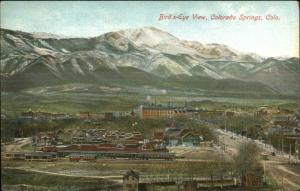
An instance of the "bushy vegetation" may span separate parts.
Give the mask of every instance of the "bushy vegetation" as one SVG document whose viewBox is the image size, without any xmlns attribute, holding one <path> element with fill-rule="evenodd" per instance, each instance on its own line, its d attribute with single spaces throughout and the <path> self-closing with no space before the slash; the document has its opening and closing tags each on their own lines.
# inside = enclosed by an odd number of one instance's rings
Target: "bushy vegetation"
<svg viewBox="0 0 300 191">
<path fill-rule="evenodd" d="M 252 142 L 248 142 L 241 145 L 240 146 L 238 150 L 238 154 L 234 157 L 234 165 L 235 163 L 237 173 L 242 177 L 248 172 L 254 172 L 261 171 L 261 166 L 259 162 L 259 156 L 260 150 L 256 144 Z"/>
<path fill-rule="evenodd" d="M 264 139 L 266 138 L 264 132 L 266 125 L 269 121 L 266 118 L 257 116 L 249 115 L 237 115 L 239 116 L 235 116 L 226 118 L 219 122 L 219 124 L 222 129 L 226 129 L 241 135 L 249 137 L 253 139 Z"/>
</svg>

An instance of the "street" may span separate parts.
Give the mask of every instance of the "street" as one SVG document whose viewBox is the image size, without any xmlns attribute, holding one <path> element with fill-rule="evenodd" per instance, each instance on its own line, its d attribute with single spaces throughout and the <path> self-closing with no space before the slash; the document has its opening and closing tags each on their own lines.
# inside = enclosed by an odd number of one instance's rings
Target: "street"
<svg viewBox="0 0 300 191">
<path fill-rule="evenodd" d="M 238 148 L 241 144 L 246 142 L 251 141 L 255 142 L 260 149 L 261 149 L 262 153 L 268 153 L 269 155 L 268 160 L 265 161 L 265 165 L 266 176 L 270 178 L 276 182 L 276 184 L 284 190 L 292 191 L 296 191 L 300 189 L 300 162 L 293 155 L 289 161 L 289 157 L 287 154 L 283 154 L 272 147 L 271 145 L 265 144 L 260 141 L 240 136 L 231 132 L 222 130 L 220 129 L 215 130 L 219 136 L 220 145 L 224 148 L 226 153 L 231 156 L 237 154 Z M 276 154 L 275 156 L 271 156 L 271 152 L 275 152 Z M 262 164 L 264 161 L 261 160 Z"/>
</svg>

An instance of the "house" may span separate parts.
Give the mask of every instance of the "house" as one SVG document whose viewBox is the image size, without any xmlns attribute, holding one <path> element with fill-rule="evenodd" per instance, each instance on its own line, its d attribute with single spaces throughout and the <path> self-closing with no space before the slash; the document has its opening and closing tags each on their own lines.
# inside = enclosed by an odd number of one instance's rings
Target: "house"
<svg viewBox="0 0 300 191">
<path fill-rule="evenodd" d="M 57 152 L 57 150 L 56 146 L 46 146 L 42 148 L 41 151 L 46 152 Z"/>
<path fill-rule="evenodd" d="M 242 185 L 246 187 L 261 187 L 263 182 L 262 181 L 262 176 L 257 173 L 249 172 L 245 173 L 245 174 L 242 179 Z"/>
<path fill-rule="evenodd" d="M 226 113 L 225 111 L 225 116 L 228 117 L 232 117 L 236 114 L 235 113 L 234 111 L 227 111 Z"/>
<path fill-rule="evenodd" d="M 89 113 L 89 119 L 97 120 L 101 119 L 104 119 L 104 114 L 100 113 Z"/>
<path fill-rule="evenodd" d="M 139 185 L 139 174 L 133 171 L 134 170 L 130 170 L 126 172 L 123 176 L 123 191 L 138 191 Z"/>
<path fill-rule="evenodd" d="M 134 132 L 131 137 L 128 137 L 127 140 L 134 140 L 138 142 L 139 143 L 143 143 L 144 137 L 144 136 L 142 133 L 138 132 Z"/>
<path fill-rule="evenodd" d="M 285 115 L 276 115 L 272 117 L 272 121 L 273 125 L 288 126 L 290 122 L 290 117 Z"/>
<path fill-rule="evenodd" d="M 171 147 L 174 147 L 180 144 L 180 140 L 176 137 L 169 137 L 167 141 L 167 145 Z"/>
<path fill-rule="evenodd" d="M 79 114 L 79 118 L 82 119 L 84 119 L 85 120 L 90 118 L 90 113 L 88 112 L 80 112 Z"/>
<path fill-rule="evenodd" d="M 278 110 L 278 114 L 287 115 L 293 115 L 294 113 L 294 111 L 287 109 L 278 108 L 279 112 Z"/>
<path fill-rule="evenodd" d="M 107 120 L 113 120 L 114 118 L 114 116 L 112 112 L 106 112 L 104 115 L 104 119 Z"/>
<path fill-rule="evenodd" d="M 165 133 L 165 135 L 164 139 L 166 143 L 167 146 L 174 147 L 180 144 L 180 135 L 181 129 L 179 128 L 166 128 Z"/>
<path fill-rule="evenodd" d="M 198 112 L 198 115 L 201 120 L 209 121 L 210 122 L 214 122 L 223 118 L 224 116 L 224 111 L 218 110 L 214 110 L 210 111 L 206 110 L 202 110 Z"/>
<path fill-rule="evenodd" d="M 154 150 L 155 147 L 154 146 L 152 143 L 146 143 L 142 145 L 142 150 L 145 150 L 150 151 Z"/>
<path fill-rule="evenodd" d="M 6 151 L 5 156 L 6 159 L 17 160 L 24 160 L 25 158 L 25 153 L 15 152 L 7 152 Z"/>
<path fill-rule="evenodd" d="M 56 144 L 57 138 L 57 136 L 55 132 L 41 132 L 37 134 L 34 138 L 34 139 L 36 146 L 47 146 Z"/>
<path fill-rule="evenodd" d="M 55 113 L 51 115 L 51 119 L 55 120 L 59 120 L 66 119 L 70 118 L 69 114 L 61 113 Z"/>
<path fill-rule="evenodd" d="M 61 130 L 59 130 L 57 131 L 56 132 L 57 144 L 62 145 L 64 140 L 64 132 Z"/>
<path fill-rule="evenodd" d="M 182 129 L 179 134 L 180 138 L 181 137 L 188 133 L 194 131 L 192 129 L 184 128 L 186 129 Z"/>
<path fill-rule="evenodd" d="M 255 116 L 267 116 L 269 112 L 268 111 L 265 107 L 261 107 L 257 112 L 256 110 Z"/>
<path fill-rule="evenodd" d="M 152 141 L 157 142 L 163 142 L 164 140 L 165 135 L 164 132 L 158 131 L 160 132 L 154 132 L 154 134 L 152 140 Z"/>
<path fill-rule="evenodd" d="M 200 142 L 202 141 L 202 137 L 197 133 L 193 132 L 189 131 L 191 132 L 188 132 L 181 137 L 181 141 L 183 146 L 191 147 L 196 146 L 200 146 Z"/>
<path fill-rule="evenodd" d="M 31 111 L 27 112 L 22 112 L 20 118 L 25 119 L 33 119 L 34 113 Z"/>
</svg>

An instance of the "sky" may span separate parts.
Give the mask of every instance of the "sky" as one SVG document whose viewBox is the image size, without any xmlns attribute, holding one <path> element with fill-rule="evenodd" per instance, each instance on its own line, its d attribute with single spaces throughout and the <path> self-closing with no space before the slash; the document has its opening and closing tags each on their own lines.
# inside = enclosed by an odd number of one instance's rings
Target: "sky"
<svg viewBox="0 0 300 191">
<path fill-rule="evenodd" d="M 2 1 L 0 5 L 1 17 L 1 28 L 24 31 L 25 32 L 44 32 L 69 36 L 91 37 L 100 35 L 107 32 L 130 28 L 136 28 L 148 26 L 152 26 L 168 32 L 181 39 L 197 41 L 203 43 L 216 43 L 225 44 L 239 51 L 246 52 L 252 52 L 267 57 L 292 56 L 299 57 L 299 4 L 295 1 L 257 1 L 253 2 L 239 1 L 214 1 L 190 2 L 177 1 L 151 2 L 125 1 L 121 2 L 113 1 L 66 1 L 62 2 L 56 1 L 51 2 L 43 1 L 30 1 L 24 2 L 10 1 Z M 168 20 L 159 20 L 160 14 L 190 16 L 187 20 L 176 19 Z M 238 18 L 235 21 L 215 20 L 210 19 L 212 14 L 225 16 L 234 15 Z M 241 14 L 248 16 L 261 16 L 263 20 L 259 21 L 248 20 L 244 21 L 237 20 Z M 192 20 L 193 14 L 206 16 L 209 20 Z M 267 14 L 279 16 L 279 20 L 266 21 Z"/>
</svg>

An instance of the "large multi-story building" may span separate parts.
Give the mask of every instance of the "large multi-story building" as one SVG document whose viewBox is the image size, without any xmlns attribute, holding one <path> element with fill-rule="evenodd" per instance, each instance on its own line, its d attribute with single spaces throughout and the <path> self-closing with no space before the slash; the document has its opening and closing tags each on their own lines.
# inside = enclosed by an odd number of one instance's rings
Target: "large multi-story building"
<svg viewBox="0 0 300 191">
<path fill-rule="evenodd" d="M 142 105 L 140 108 L 140 116 L 142 119 L 149 118 L 170 118 L 174 116 L 174 108 L 170 107 L 159 106 L 151 105 Z"/>
<path fill-rule="evenodd" d="M 160 104 L 158 105 L 153 104 L 151 105 L 141 105 L 140 108 L 140 117 L 141 119 L 150 118 L 170 118 L 175 117 L 182 116 L 186 115 L 188 111 L 187 110 L 185 107 L 175 107 L 168 105 L 169 106 L 164 106 Z"/>
<path fill-rule="evenodd" d="M 199 116 L 199 112 L 202 111 L 197 108 L 192 107 L 185 104 L 185 106 L 179 107 L 171 105 L 169 101 L 169 103 L 168 105 L 156 104 L 151 104 L 141 105 L 139 110 L 140 116 L 141 119 L 150 118 L 164 118 L 181 117 L 185 116 L 192 117 L 197 117 L 198 114 Z"/>
</svg>

